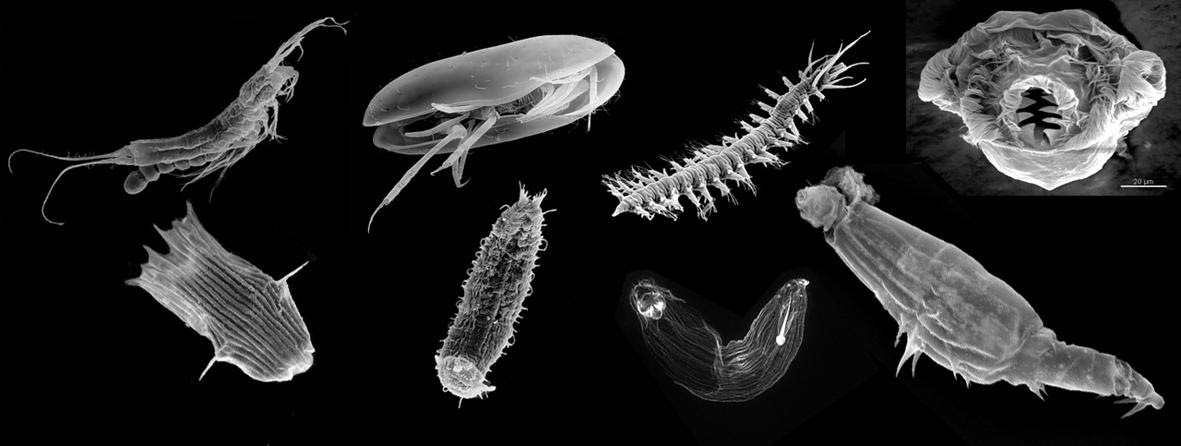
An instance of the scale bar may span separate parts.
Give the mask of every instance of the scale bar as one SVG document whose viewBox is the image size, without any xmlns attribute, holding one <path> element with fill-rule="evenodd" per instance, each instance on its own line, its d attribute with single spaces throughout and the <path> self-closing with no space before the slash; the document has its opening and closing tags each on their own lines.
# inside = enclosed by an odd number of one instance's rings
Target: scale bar
<svg viewBox="0 0 1181 446">
<path fill-rule="evenodd" d="M 1165 188 L 1168 186 L 1166 185 L 1120 185 L 1121 188 Z"/>
</svg>

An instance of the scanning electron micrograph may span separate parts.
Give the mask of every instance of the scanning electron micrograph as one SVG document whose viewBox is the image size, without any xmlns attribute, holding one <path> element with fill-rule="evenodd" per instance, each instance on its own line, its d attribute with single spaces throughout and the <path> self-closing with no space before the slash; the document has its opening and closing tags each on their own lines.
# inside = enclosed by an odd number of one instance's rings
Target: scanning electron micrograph
<svg viewBox="0 0 1181 446">
<path fill-rule="evenodd" d="M 613 49 L 602 42 L 576 35 L 547 35 L 534 37 L 462 54 L 423 65 L 394 79 L 374 96 L 365 111 L 363 125 L 377 128 L 373 137 L 375 146 L 395 153 L 422 156 L 402 177 L 373 212 L 369 224 L 380 210 L 394 199 L 432 156 L 441 153 L 452 153 L 432 174 L 451 167 L 455 187 L 463 187 L 462 172 L 470 149 L 507 142 L 549 131 L 586 117 L 589 131 L 591 113 L 617 93 L 625 74 L 624 65 Z"/>
<path fill-rule="evenodd" d="M 199 379 L 218 361 L 234 364 L 251 378 L 260 381 L 287 381 L 312 367 L 314 349 L 307 329 L 290 293 L 288 282 L 306 263 L 277 281 L 247 261 L 225 250 L 199 223 L 190 202 L 185 218 L 173 222 L 173 227 L 167 231 L 156 229 L 168 244 L 169 253 L 162 255 L 145 246 L 150 259 L 142 265 L 141 275 L 126 282 L 142 288 L 194 330 L 212 342 L 214 355 Z"/>
<path fill-rule="evenodd" d="M 463 294 L 458 303 L 458 310 L 450 325 L 447 336 L 435 359 L 439 379 L 445 390 L 463 399 L 473 398 L 496 389 L 485 381 L 485 375 L 513 340 L 515 323 L 523 308 L 523 300 L 532 293 L 531 283 L 538 253 L 541 249 L 544 214 L 540 206 L 546 192 L 530 197 L 522 187 L 517 203 L 505 207 L 488 236 L 483 239 L 468 277 L 463 284 Z"/>
<path fill-rule="evenodd" d="M 695 309 L 651 278 L 643 278 L 633 285 L 628 296 L 629 303 L 640 324 L 644 341 L 663 370 L 673 381 L 699 398 L 715 402 L 741 402 L 751 400 L 775 385 L 784 375 L 794 359 L 803 340 L 807 299 L 806 288 L 809 282 L 804 279 L 793 279 L 783 285 L 758 313 L 744 337 L 723 343 L 721 335 L 703 319 Z"/>
<path fill-rule="evenodd" d="M 48 154 L 27 149 L 16 150 L 9 155 L 8 166 L 12 173 L 12 156 L 24 152 L 60 160 L 82 162 L 65 168 L 59 173 L 51 185 L 43 202 L 41 212 L 47 222 L 58 224 L 45 216 L 45 206 L 54 187 L 67 171 L 81 167 L 100 165 L 122 165 L 139 167 L 125 178 L 124 187 L 126 194 L 138 194 L 161 175 L 171 173 L 182 178 L 190 178 L 185 187 L 219 170 L 224 175 L 228 168 L 244 157 L 260 143 L 268 139 L 281 139 L 277 132 L 279 100 L 291 96 L 300 74 L 292 67 L 281 63 L 298 47 L 302 52 L 301 42 L 304 36 L 318 27 L 336 27 L 344 30 L 343 24 L 329 17 L 311 23 L 285 42 L 268 62 L 260 68 L 240 89 L 238 98 L 206 125 L 175 137 L 136 140 L 109 154 L 78 157 L 67 157 Z"/>
<path fill-rule="evenodd" d="M 815 227 L 823 229 L 825 240 L 900 325 L 896 343 L 907 333 L 907 345 L 898 366 L 899 372 L 907 359 L 912 359 L 912 371 L 923 353 L 967 382 L 989 384 L 1004 380 L 1014 385 L 1025 385 L 1040 398 L 1046 385 L 1108 396 L 1124 396 L 1123 402 L 1136 404 L 1124 417 L 1148 407 L 1162 408 L 1165 402 L 1145 378 L 1116 356 L 1059 341 L 1024 298 L 963 251 L 875 207 L 878 197 L 873 188 L 864 182 L 862 175 L 847 167 L 831 169 L 822 184 L 801 189 L 795 198 L 802 218 Z"/>
<path fill-rule="evenodd" d="M 740 136 L 724 137 L 721 145 L 708 145 L 696 149 L 679 163 L 670 159 L 671 172 L 665 169 L 633 170 L 604 177 L 603 183 L 619 203 L 612 216 L 630 212 L 651 220 L 657 215 L 675 219 L 682 208 L 680 197 L 685 195 L 697 210 L 698 217 L 704 220 L 715 209 L 714 198 L 709 191 L 709 186 L 718 189 L 720 196 L 734 198 L 724 181 L 735 181 L 739 186 L 754 190 L 753 183 L 745 165 L 752 164 L 780 167 L 786 162 L 768 150 L 771 146 L 787 150 L 803 142 L 794 121 L 808 122 L 816 119 L 811 99 L 825 100 L 823 91 L 853 88 L 863 83 L 865 79 L 852 84 L 839 83 L 853 78 L 842 75 L 849 69 L 868 62 L 848 64 L 837 61 L 869 31 L 846 46 L 840 45 L 835 53 L 814 59 L 810 50 L 808 57 L 809 63 L 798 74 L 798 81 L 793 83 L 784 75 L 782 81 L 787 90 L 783 95 L 764 87 L 765 93 L 774 104 L 756 102 L 765 116 L 749 114 L 750 122 L 740 121 L 744 134 Z"/>
<path fill-rule="evenodd" d="M 1166 93 L 1165 62 L 1154 52 L 1142 50 L 1085 10 L 1067 10 L 1042 14 L 1027 12 L 1001 11 L 964 33 L 955 44 L 933 55 L 922 70 L 918 98 L 960 116 L 967 130 L 962 139 L 980 150 L 992 166 L 1010 178 L 1051 190 L 1098 173 L 1113 155 L 1131 156 L 1124 138 L 1145 119 Z"/>
</svg>

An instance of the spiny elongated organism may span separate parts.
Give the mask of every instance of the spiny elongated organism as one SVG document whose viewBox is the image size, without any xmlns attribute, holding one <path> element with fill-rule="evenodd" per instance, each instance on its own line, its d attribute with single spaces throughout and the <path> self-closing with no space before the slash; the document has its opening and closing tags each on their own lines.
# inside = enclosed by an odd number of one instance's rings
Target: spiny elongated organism
<svg viewBox="0 0 1181 446">
<path fill-rule="evenodd" d="M 65 161 L 78 162 L 61 170 L 49 188 L 41 207 L 42 216 L 47 222 L 62 225 L 46 217 L 45 208 L 53 189 L 65 173 L 75 168 L 99 165 L 122 165 L 139 167 L 125 178 L 124 187 L 126 194 L 137 194 L 162 175 L 175 171 L 184 173 L 173 174 L 183 178 L 191 178 L 184 187 L 220 170 L 218 183 L 229 167 L 247 155 L 258 144 L 268 139 L 282 140 L 277 131 L 279 99 L 292 97 L 299 75 L 293 67 L 283 64 L 284 59 L 298 48 L 302 52 L 301 41 L 306 34 L 319 27 L 335 27 L 344 30 L 344 24 L 328 17 L 312 22 L 286 41 L 266 64 L 259 68 L 252 77 L 243 84 L 236 99 L 211 121 L 205 125 L 175 137 L 136 140 L 115 151 L 106 154 L 76 157 L 58 156 L 26 149 L 19 149 L 11 153 L 8 160 L 8 169 L 12 172 L 12 156 L 23 152 Z"/>
<path fill-rule="evenodd" d="M 751 122 L 739 121 L 745 134 L 740 137 L 723 137 L 722 145 L 709 145 L 696 149 L 679 163 L 670 159 L 671 173 L 663 169 L 642 171 L 633 167 L 631 171 L 605 177 L 603 182 L 611 193 L 620 201 L 612 216 L 630 211 L 650 220 L 657 214 L 674 219 L 683 208 L 679 201 L 680 196 L 685 195 L 697 209 L 699 218 L 705 220 L 710 212 L 715 210 L 714 198 L 707 188 L 711 186 L 719 190 L 722 196 L 733 197 L 724 181 L 735 181 L 754 192 L 754 186 L 745 167 L 748 163 L 780 167 L 786 162 L 769 151 L 770 147 L 790 148 L 805 141 L 801 139 L 794 118 L 807 122 L 816 118 L 810 98 L 827 99 L 822 91 L 853 88 L 863 83 L 865 79 L 853 84 L 840 84 L 852 77 L 841 75 L 851 68 L 868 62 L 846 64 L 837 60 L 869 31 L 846 46 L 841 45 L 834 54 L 814 59 L 809 50 L 809 64 L 799 74 L 799 82 L 793 83 L 785 76 L 781 79 L 789 91 L 781 95 L 765 87 L 765 92 L 775 104 L 756 103 L 767 116 L 750 115 Z"/>
<path fill-rule="evenodd" d="M 538 253 L 541 249 L 544 214 L 540 206 L 546 192 L 530 197 L 522 187 L 517 203 L 506 207 L 487 237 L 483 239 L 467 280 L 463 284 L 463 295 L 458 304 L 458 310 L 435 360 L 439 379 L 445 390 L 463 399 L 473 398 L 496 389 L 485 381 L 485 377 L 493 363 L 498 360 L 507 346 L 511 345 L 514 334 L 514 325 L 523 307 L 523 300 L 532 293 L 531 283 Z"/>
</svg>

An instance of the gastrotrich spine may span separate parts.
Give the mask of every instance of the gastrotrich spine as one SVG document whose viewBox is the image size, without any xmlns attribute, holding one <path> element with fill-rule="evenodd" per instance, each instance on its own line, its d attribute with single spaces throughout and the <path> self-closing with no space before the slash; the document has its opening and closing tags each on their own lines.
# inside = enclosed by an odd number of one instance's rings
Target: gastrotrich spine
<svg viewBox="0 0 1181 446">
<path fill-rule="evenodd" d="M 533 271 L 542 242 L 543 212 L 539 206 L 546 192 L 530 197 L 522 187 L 517 203 L 507 206 L 493 226 L 491 233 L 483 240 L 467 279 L 463 284 L 463 294 L 445 340 L 435 359 L 439 379 L 445 390 L 464 399 L 473 398 L 496 389 L 485 381 L 485 376 L 507 346 L 511 345 L 514 332 L 514 324 L 523 308 L 523 301 L 532 291 L 530 283 L 534 275 Z"/>
</svg>

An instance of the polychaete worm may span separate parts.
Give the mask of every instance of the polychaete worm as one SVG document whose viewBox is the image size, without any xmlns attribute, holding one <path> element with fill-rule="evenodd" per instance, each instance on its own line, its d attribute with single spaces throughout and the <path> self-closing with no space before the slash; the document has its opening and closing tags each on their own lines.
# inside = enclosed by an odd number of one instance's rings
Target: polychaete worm
<svg viewBox="0 0 1181 446">
<path fill-rule="evenodd" d="M 682 209 L 679 199 L 683 194 L 697 209 L 699 218 L 705 220 L 710 212 L 715 211 L 714 198 L 707 188 L 711 186 L 720 191 L 721 196 L 733 197 L 724 181 L 736 181 L 741 186 L 754 190 L 750 175 L 744 167 L 750 163 L 779 167 L 786 163 L 767 149 L 772 146 L 787 149 L 803 142 L 794 121 L 795 117 L 806 123 L 816 117 L 810 99 L 814 96 L 820 100 L 826 99 L 822 91 L 852 88 L 864 83 L 864 79 L 854 84 L 839 84 L 850 77 L 841 75 L 851 68 L 869 63 L 863 62 L 848 65 L 838 62 L 839 58 L 869 32 L 867 32 L 846 46 L 840 46 L 834 54 L 813 59 L 809 50 L 809 64 L 799 74 L 799 82 L 793 83 L 785 76 L 781 79 L 789 91 L 781 95 L 768 88 L 763 89 L 775 105 L 757 102 L 758 107 L 768 116 L 750 115 L 751 122 L 739 121 L 745 133 L 742 137 L 724 137 L 722 145 L 708 145 L 696 149 L 679 163 L 669 159 L 673 171 L 649 169 L 645 172 L 637 169 L 603 178 L 603 183 L 619 202 L 612 216 L 628 212 L 635 213 L 650 220 L 657 214 L 674 219 Z"/>
</svg>

